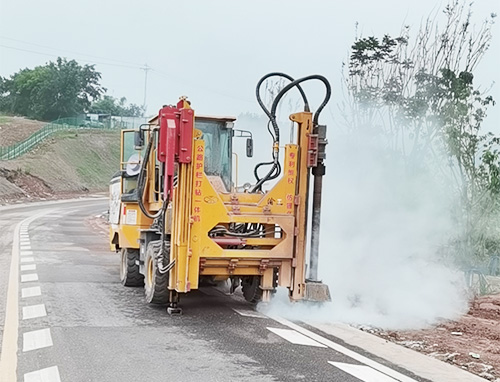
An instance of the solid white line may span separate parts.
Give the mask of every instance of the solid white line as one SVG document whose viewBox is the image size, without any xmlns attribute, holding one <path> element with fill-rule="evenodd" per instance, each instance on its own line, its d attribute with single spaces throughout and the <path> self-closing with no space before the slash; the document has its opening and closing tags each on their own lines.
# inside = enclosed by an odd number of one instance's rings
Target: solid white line
<svg viewBox="0 0 500 382">
<path fill-rule="evenodd" d="M 36 270 L 36 264 L 29 264 L 25 265 L 21 265 L 21 271 L 31 271 Z"/>
<path fill-rule="evenodd" d="M 38 281 L 38 275 L 35 273 L 31 274 L 25 274 L 21 275 L 21 282 L 25 282 Z"/>
<path fill-rule="evenodd" d="M 397 382 L 397 380 L 386 375 L 370 367 L 362 365 L 357 365 L 335 362 L 327 361 L 332 365 L 353 376 L 363 381 L 368 382 Z"/>
<path fill-rule="evenodd" d="M 285 319 L 278 316 L 274 316 L 270 315 L 270 317 L 281 324 L 297 331 L 324 345 L 357 361 L 373 368 L 387 375 L 392 377 L 401 382 L 418 382 L 414 379 L 409 377 L 379 363 L 374 361 L 332 341 L 325 338 L 295 324 Z"/>
<path fill-rule="evenodd" d="M 38 349 L 52 346 L 53 344 L 51 336 L 50 329 L 45 329 L 39 330 L 23 333 L 23 352 L 25 352 Z"/>
<path fill-rule="evenodd" d="M 286 329 L 273 328 L 267 327 L 267 329 L 288 341 L 294 344 L 319 347 L 326 348 L 327 346 L 315 341 L 308 337 L 294 330 Z"/>
<path fill-rule="evenodd" d="M 49 368 L 42 369 L 32 372 L 24 374 L 24 382 L 61 382 L 61 381 L 57 365 Z"/>
<path fill-rule="evenodd" d="M 33 254 L 33 252 L 31 251 L 21 251 L 20 255 L 23 256 L 32 256 Z"/>
<path fill-rule="evenodd" d="M 21 264 L 22 263 L 25 263 L 34 262 L 34 257 L 24 257 L 20 259 Z"/>
<path fill-rule="evenodd" d="M 38 286 L 34 287 L 22 288 L 21 292 L 22 298 L 25 298 L 39 296 L 41 295 L 41 288 Z"/>
<path fill-rule="evenodd" d="M 18 325 L 19 326 L 18 318 L 19 270 L 19 232 L 22 222 L 15 227 L 12 246 L 11 265 L 9 275 L 9 279 L 6 302 L 4 327 L 0 358 L 0 382 L 16 381 L 17 357 Z"/>
<path fill-rule="evenodd" d="M 242 316 L 248 317 L 261 318 L 266 318 L 266 316 L 258 312 L 251 310 L 244 310 L 234 309 L 233 307 L 233 311 L 234 311 Z"/>
<path fill-rule="evenodd" d="M 34 305 L 23 307 L 23 320 L 35 318 L 40 317 L 45 317 L 47 314 L 46 309 L 44 304 L 37 304 L 39 305 Z"/>
</svg>

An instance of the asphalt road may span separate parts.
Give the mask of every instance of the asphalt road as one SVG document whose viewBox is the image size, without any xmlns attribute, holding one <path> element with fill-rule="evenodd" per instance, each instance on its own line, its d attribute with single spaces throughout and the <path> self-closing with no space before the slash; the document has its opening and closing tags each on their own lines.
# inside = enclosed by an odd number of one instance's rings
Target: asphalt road
<svg viewBox="0 0 500 382">
<path fill-rule="evenodd" d="M 270 381 L 407 382 L 424 380 L 360 350 L 350 347 L 332 336 L 299 322 L 297 326 L 284 320 L 273 319 L 257 312 L 239 297 L 226 295 L 220 288 L 205 287 L 191 293 L 181 300 L 183 316 L 169 316 L 164 307 L 145 304 L 142 288 L 125 288 L 119 282 L 118 270 L 119 256 L 109 251 L 106 234 L 89 224 L 86 219 L 107 210 L 107 200 L 81 200 L 56 204 L 42 204 L 0 209 L 0 340 L 2 344 L 0 380 L 15 382 L 8 369 L 13 369 L 18 381 L 68 382 L 91 381 L 101 382 L 170 381 Z M 350 353 L 336 347 L 338 343 L 357 353 Z M 368 367 L 366 359 L 375 360 Z"/>
</svg>

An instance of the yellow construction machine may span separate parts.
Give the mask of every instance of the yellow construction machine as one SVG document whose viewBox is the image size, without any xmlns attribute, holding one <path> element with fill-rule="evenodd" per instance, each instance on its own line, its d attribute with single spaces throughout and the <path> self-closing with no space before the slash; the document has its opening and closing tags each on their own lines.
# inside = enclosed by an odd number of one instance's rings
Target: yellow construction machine
<svg viewBox="0 0 500 382">
<path fill-rule="evenodd" d="M 267 301 L 277 286 L 288 288 L 290 300 L 329 300 L 328 287 L 317 280 L 322 178 L 325 173 L 326 126 L 319 124 L 318 119 L 331 94 L 330 84 L 323 76 L 313 75 L 295 80 L 284 73 L 270 73 L 262 78 L 257 85 L 257 100 L 269 119 L 267 127 L 273 138 L 272 161 L 257 164 L 254 170 L 255 183 L 240 187 L 233 182 L 233 137 L 246 137 L 247 157 L 253 154 L 253 138 L 249 131 L 235 129 L 236 118 L 197 116 L 190 102 L 183 96 L 177 104 L 161 107 L 158 116 L 136 130 L 123 130 L 121 141 L 121 170 L 110 184 L 110 247 L 121 254 L 120 280 L 124 286 L 144 286 L 146 299 L 150 303 L 166 304 L 170 314 L 182 312 L 178 305 L 180 296 L 198 288 L 203 279 L 214 281 L 231 280 L 231 291 L 241 286 L 244 297 L 248 302 Z M 280 131 L 276 115 L 278 106 L 286 93 L 294 88 L 298 90 L 304 103 L 304 111 L 289 115 L 293 125 L 290 143 L 284 145 L 284 153 L 280 154 Z M 324 99 L 313 115 L 301 84 L 312 79 L 324 84 L 326 91 Z M 263 83 L 276 75 L 290 81 L 275 97 L 270 110 L 263 103 L 260 92 Z M 308 228 L 311 232 L 310 252 L 306 257 Z M 312 173 L 314 186 L 310 187 Z"/>
</svg>

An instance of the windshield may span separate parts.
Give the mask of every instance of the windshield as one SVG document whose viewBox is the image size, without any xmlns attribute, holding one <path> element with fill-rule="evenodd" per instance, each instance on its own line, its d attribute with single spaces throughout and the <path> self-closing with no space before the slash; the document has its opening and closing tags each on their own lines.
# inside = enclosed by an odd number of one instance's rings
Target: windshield
<svg viewBox="0 0 500 382">
<path fill-rule="evenodd" d="M 219 176 L 222 180 L 227 190 L 231 190 L 232 153 L 231 136 L 232 138 L 232 130 L 227 128 L 225 121 L 202 121 L 196 120 L 195 125 L 196 128 L 202 131 L 205 144 L 205 163 L 204 170 L 207 175 L 212 176 Z"/>
</svg>

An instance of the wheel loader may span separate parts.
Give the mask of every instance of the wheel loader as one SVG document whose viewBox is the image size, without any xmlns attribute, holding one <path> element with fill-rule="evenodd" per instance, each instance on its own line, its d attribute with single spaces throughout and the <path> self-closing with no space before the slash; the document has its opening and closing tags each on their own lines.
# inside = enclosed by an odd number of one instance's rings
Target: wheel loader
<svg viewBox="0 0 500 382">
<path fill-rule="evenodd" d="M 179 297 L 198 288 L 203 281 L 230 281 L 232 292 L 241 286 L 244 298 L 249 302 L 268 301 L 276 287 L 288 287 L 290 300 L 329 300 L 328 287 L 320 282 L 317 275 L 322 182 L 325 170 L 326 125 L 319 125 L 319 116 L 330 98 L 331 88 L 326 78 L 318 74 L 296 79 L 284 73 L 273 72 L 261 78 L 256 87 L 257 101 L 268 118 L 267 128 L 272 137 L 271 161 L 256 164 L 254 171 L 255 181 L 242 187 L 233 180 L 233 139 L 246 138 L 246 155 L 253 156 L 253 137 L 250 131 L 236 129 L 236 118 L 196 115 L 193 104 L 184 96 L 176 104 L 162 106 L 157 116 L 135 130 L 121 130 L 121 167 L 110 183 L 110 248 L 121 255 L 120 280 L 124 286 L 144 286 L 146 302 L 166 305 L 170 314 L 180 314 Z M 303 110 L 288 116 L 293 124 L 289 143 L 282 144 L 281 130 L 277 118 L 277 109 L 286 94 L 293 89 L 299 92 L 304 106 Z M 313 114 L 302 85 L 309 81 L 318 81 L 326 87 L 324 99 Z M 273 77 L 279 77 L 289 81 L 275 97 L 269 109 L 261 99 L 261 86 Z"/>
</svg>

